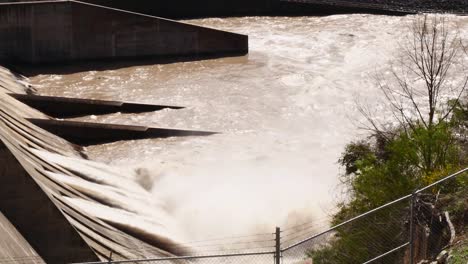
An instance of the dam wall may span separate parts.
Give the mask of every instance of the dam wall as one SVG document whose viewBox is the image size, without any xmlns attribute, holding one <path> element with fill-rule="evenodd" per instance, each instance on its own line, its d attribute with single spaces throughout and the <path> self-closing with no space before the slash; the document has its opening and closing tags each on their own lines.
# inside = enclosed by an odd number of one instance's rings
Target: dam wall
<svg viewBox="0 0 468 264">
<path fill-rule="evenodd" d="M 45 264 L 44 260 L 42 259 L 27 241 L 17 230 L 5 216 L 4 216 L 0 210 L 0 234 L 2 234 L 0 237 L 0 262 L 9 263 L 14 263 Z"/>
<path fill-rule="evenodd" d="M 114 59 L 147 57 L 223 56 L 228 55 L 242 55 L 248 53 L 248 36 L 205 28 L 156 17 L 103 7 L 76 1 L 39 1 L 37 2 L 5 3 L 0 4 L 0 61 L 20 63 L 46 63 L 63 62 L 96 59 Z"/>
<path fill-rule="evenodd" d="M 98 259 L 92 250 L 84 241 L 34 180 L 27 173 L 9 150 L 4 146 L 0 146 L 0 161 L 3 165 L 0 171 L 1 184 L 0 199 L 0 205 L 1 213 L 14 224 L 17 229 L 44 260 L 48 263 L 71 263 L 83 261 L 97 261 Z M 18 258 L 31 255 L 18 252 Z M 38 256 L 32 260 L 40 262 L 41 258 Z M 12 250 L 19 251 L 20 247 L 13 247 Z"/>
<path fill-rule="evenodd" d="M 0 236 L 0 262 L 41 264 L 45 262 L 53 264 L 72 263 L 87 261 L 107 260 L 111 254 L 113 260 L 140 259 L 150 257 L 173 257 L 177 254 L 186 254 L 186 246 L 182 249 L 166 228 L 164 218 L 157 218 L 156 230 L 145 230 L 146 225 L 138 221 L 139 217 L 129 205 L 145 200 L 150 201 L 155 198 L 138 184 L 131 180 L 135 175 L 123 174 L 120 168 L 116 168 L 88 160 L 84 149 L 65 140 L 31 123 L 28 119 L 53 120 L 49 116 L 15 99 L 11 94 L 28 94 L 35 93 L 25 79 L 0 66 L 0 163 L 0 235 L 5 230 L 9 235 Z M 163 215 L 163 209 L 153 205 L 152 210 L 159 210 Z M 10 246 L 1 246 L 13 242 Z"/>
</svg>

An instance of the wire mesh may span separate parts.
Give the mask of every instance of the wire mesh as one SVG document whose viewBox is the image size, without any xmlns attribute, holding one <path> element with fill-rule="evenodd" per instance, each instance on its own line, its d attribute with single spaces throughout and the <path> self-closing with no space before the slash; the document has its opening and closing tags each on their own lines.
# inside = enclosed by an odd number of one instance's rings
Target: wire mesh
<svg viewBox="0 0 468 264">
<path fill-rule="evenodd" d="M 417 192 L 414 198 L 414 239 L 413 243 L 414 259 L 414 263 L 418 263 L 422 261 L 431 261 L 436 260 L 440 253 L 449 245 L 454 245 L 457 241 L 457 237 L 466 232 L 466 212 L 468 205 L 468 174 L 464 174 L 450 179 L 426 189 L 422 191 Z"/>
<path fill-rule="evenodd" d="M 440 257 L 440 252 L 448 246 L 456 243 L 457 234 L 465 232 L 466 212 L 468 205 L 468 176 L 466 169 L 459 172 L 417 191 L 413 194 L 399 199 L 382 207 L 359 216 L 313 236 L 310 234 L 298 232 L 298 235 L 291 240 L 283 239 L 282 263 L 286 264 L 357 263 L 380 263 L 384 264 L 411 263 L 419 263 L 423 261 L 432 261 Z M 426 179 L 433 182 L 438 179 Z M 300 242 L 293 242 L 297 237 Z M 461 226 L 461 231 L 455 228 Z"/>
<path fill-rule="evenodd" d="M 235 263 L 248 263 L 261 264 L 266 263 L 271 264 L 274 260 L 274 253 L 276 242 L 274 233 L 259 234 L 208 239 L 204 240 L 187 242 L 177 245 L 171 245 L 170 248 L 172 252 L 180 250 L 190 254 L 177 257 L 163 258 L 156 256 L 147 256 L 143 259 L 133 260 L 128 260 L 110 257 L 110 263 L 199 263 L 203 264 L 218 263 L 224 263 L 228 264 Z M 128 251 L 132 253 L 143 253 L 138 249 Z M 169 247 L 164 244 L 163 247 Z"/>
<path fill-rule="evenodd" d="M 181 255 L 187 255 L 187 253 L 191 256 L 220 255 L 218 254 L 249 254 L 253 252 L 266 252 L 273 251 L 275 247 L 275 239 L 274 234 L 270 233 L 266 234 L 262 234 L 243 236 L 230 237 L 195 241 L 177 244 L 178 245 L 159 243 L 160 248 L 166 248 L 170 250 L 170 252 L 185 252 Z M 133 253 L 143 253 L 137 249 L 128 250 Z"/>
<path fill-rule="evenodd" d="M 117 261 L 113 261 L 108 263 L 128 264 L 126 263 L 157 264 L 239 264 L 243 263 L 264 264 L 270 264 L 274 263 L 274 252 L 259 252 L 257 253 L 241 255 L 222 255 L 200 256 L 174 257 L 176 258 L 146 259 L 137 260 Z"/>
<path fill-rule="evenodd" d="M 343 263 L 364 263 L 369 260 L 376 259 L 371 263 L 400 263 L 405 253 L 406 247 L 400 247 L 409 241 L 409 217 L 410 199 L 406 198 L 389 206 L 367 215 L 323 232 L 297 243 L 287 240 L 283 243 L 286 247 L 282 255 L 282 263 L 286 264 L 309 263 L 319 264 L 332 263 L 336 264 Z M 380 256 L 397 248 L 401 248 L 400 249 L 380 258 Z"/>
<path fill-rule="evenodd" d="M 276 263 L 276 247 L 280 242 L 280 264 L 366 264 L 370 263 L 377 264 L 424 263 L 432 261 L 438 257 L 441 251 L 449 245 L 456 244 L 457 235 L 466 232 L 466 211 L 468 207 L 468 169 L 459 172 L 406 196 L 343 222 L 327 229 L 331 220 L 326 218 L 310 223 L 305 223 L 285 229 L 277 240 L 274 234 L 262 234 L 195 241 L 177 245 L 179 249 L 193 252 L 192 256 L 169 258 L 151 258 L 136 260 L 115 260 L 101 263 L 131 263 L 184 264 L 192 263 L 209 264 L 235 264 L 239 263 L 268 264 Z M 25 259 L 26 262 L 14 262 L 28 264 L 33 263 Z M 428 179 L 431 183 L 438 179 Z"/>
</svg>

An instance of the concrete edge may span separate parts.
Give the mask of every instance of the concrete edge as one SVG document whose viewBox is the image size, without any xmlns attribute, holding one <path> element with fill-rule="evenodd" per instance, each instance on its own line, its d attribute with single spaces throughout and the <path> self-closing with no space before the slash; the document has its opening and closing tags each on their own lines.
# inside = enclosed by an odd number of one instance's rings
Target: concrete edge
<svg viewBox="0 0 468 264">
<path fill-rule="evenodd" d="M 174 23 L 183 24 L 191 27 L 207 29 L 219 32 L 231 34 L 240 36 L 249 37 L 246 35 L 222 30 L 206 27 L 196 25 L 181 21 L 174 20 L 156 16 L 149 15 L 141 13 L 120 9 L 105 6 L 83 2 L 75 0 L 59 0 L 55 1 L 47 0 L 42 1 L 30 1 L 18 2 L 4 3 L 0 3 L 0 6 L 17 5 L 45 4 L 58 3 L 68 3 L 66 2 L 96 7 L 99 8 L 124 13 L 141 16 L 156 19 L 158 19 Z"/>
</svg>

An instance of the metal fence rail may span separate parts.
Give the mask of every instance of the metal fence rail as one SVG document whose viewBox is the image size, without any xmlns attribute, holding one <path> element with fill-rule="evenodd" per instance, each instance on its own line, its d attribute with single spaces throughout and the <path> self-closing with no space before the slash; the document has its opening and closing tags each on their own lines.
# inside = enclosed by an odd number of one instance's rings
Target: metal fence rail
<svg viewBox="0 0 468 264">
<path fill-rule="evenodd" d="M 417 263 L 421 260 L 437 257 L 432 253 L 442 251 L 442 246 L 447 244 L 443 241 L 430 242 L 431 234 L 447 232 L 446 228 L 440 215 L 435 215 L 434 204 L 423 200 L 434 196 L 438 196 L 449 192 L 457 179 L 465 183 L 463 190 L 468 191 L 466 179 L 468 167 L 460 171 L 419 190 L 367 212 L 317 234 L 307 238 L 283 249 L 282 254 L 284 259 L 283 263 L 295 263 L 291 256 L 305 256 L 313 258 L 316 263 Z M 352 252 L 340 251 L 340 243 L 348 243 L 348 250 L 350 243 L 355 243 L 357 248 L 354 248 Z M 408 219 L 403 224 L 401 219 Z M 381 226 L 380 220 L 385 220 Z M 366 247 L 359 248 L 362 244 Z M 444 240 L 439 236 L 438 240 Z M 338 240 L 336 235 L 340 235 Z"/>
<path fill-rule="evenodd" d="M 458 172 L 405 196 L 395 200 L 320 232 L 312 233 L 316 226 L 311 222 L 283 232 L 278 227 L 275 233 L 246 236 L 254 240 L 238 242 L 237 244 L 243 244 L 247 243 L 247 247 L 234 249 L 230 253 L 210 254 L 204 254 L 166 258 L 152 258 L 129 260 L 113 260 L 111 256 L 107 262 L 92 262 L 80 264 L 128 263 L 185 264 L 193 263 L 210 264 L 214 263 L 225 264 L 243 263 L 264 264 L 334 264 L 345 263 L 378 264 L 417 263 L 422 260 L 435 258 L 434 253 L 439 252 L 453 239 L 452 231 L 446 227 L 451 225 L 447 211 L 445 215 L 436 214 L 435 206 L 438 202 L 439 197 L 453 192 L 453 186 L 463 186 L 461 192 L 468 193 L 468 167 Z M 270 238 L 256 241 L 254 236 L 271 236 Z M 261 247 L 255 247 L 255 242 L 262 242 Z"/>
<path fill-rule="evenodd" d="M 84 262 L 79 264 L 95 264 L 112 263 L 116 264 L 139 263 L 160 263 L 164 264 L 183 263 L 223 263 L 227 264 L 236 263 L 272 263 L 274 259 L 275 252 L 257 252 L 253 253 L 223 254 L 216 255 L 196 256 L 182 256 L 178 257 L 158 258 L 153 258 L 133 260 L 120 260 L 104 262 Z"/>
</svg>

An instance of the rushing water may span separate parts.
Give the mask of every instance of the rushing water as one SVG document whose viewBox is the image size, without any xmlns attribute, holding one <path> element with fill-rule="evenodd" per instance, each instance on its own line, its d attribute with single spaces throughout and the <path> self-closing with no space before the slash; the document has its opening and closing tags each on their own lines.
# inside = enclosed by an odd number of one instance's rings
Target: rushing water
<svg viewBox="0 0 468 264">
<path fill-rule="evenodd" d="M 359 133 L 358 124 L 362 119 L 356 107 L 356 101 L 373 103 L 380 95 L 372 76 L 387 69 L 390 60 L 399 50 L 399 43 L 407 32 L 407 26 L 414 17 L 394 17 L 356 14 L 321 17 L 256 17 L 191 20 L 192 23 L 250 35 L 250 54 L 246 56 L 192 62 L 128 67 L 101 71 L 90 71 L 61 75 L 39 75 L 30 79 L 43 94 L 103 99 L 111 99 L 188 106 L 182 110 L 171 110 L 135 115 L 116 114 L 83 119 L 94 121 L 219 131 L 223 134 L 207 137 L 194 137 L 131 141 L 89 147 L 88 151 L 92 159 L 122 167 L 139 169 L 139 176 L 135 180 L 163 199 L 177 226 L 188 239 L 199 239 L 254 232 L 271 232 L 275 225 L 286 226 L 326 218 L 340 192 L 337 187 L 339 171 L 337 161 L 346 143 L 356 138 Z M 452 17 L 452 21 L 457 23 L 466 34 L 468 18 Z M 388 119 L 382 110 L 384 105 L 376 105 L 377 118 Z"/>
</svg>

